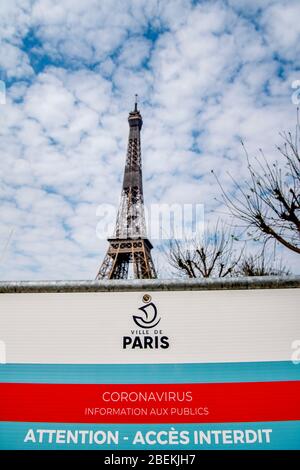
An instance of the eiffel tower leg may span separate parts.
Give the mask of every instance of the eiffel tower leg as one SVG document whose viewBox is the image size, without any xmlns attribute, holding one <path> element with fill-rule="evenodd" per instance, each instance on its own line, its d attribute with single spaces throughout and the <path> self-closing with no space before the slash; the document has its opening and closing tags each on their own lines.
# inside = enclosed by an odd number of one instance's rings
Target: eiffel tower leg
<svg viewBox="0 0 300 470">
<path fill-rule="evenodd" d="M 133 268 L 134 276 L 137 280 L 138 279 L 140 278 L 139 271 L 138 261 L 137 256 L 138 255 L 133 249 L 132 251 L 132 258 Z"/>
<path fill-rule="evenodd" d="M 142 251 L 135 253 L 134 267 L 135 271 L 134 271 L 137 278 L 143 279 L 147 279 L 156 278 L 156 274 L 151 256 L 150 252 L 149 254 L 144 248 Z"/>
<path fill-rule="evenodd" d="M 116 259 L 113 267 L 110 274 L 110 279 L 127 279 L 128 277 L 129 260 L 129 256 L 126 254 L 121 254 L 119 253 L 116 257 Z"/>
<path fill-rule="evenodd" d="M 148 259 L 148 263 L 150 276 L 148 277 L 153 279 L 157 278 L 156 270 L 155 269 L 151 254 L 149 252 Z"/>
<path fill-rule="evenodd" d="M 103 279 L 107 278 L 110 271 L 111 271 L 111 267 L 113 259 L 112 258 L 108 252 L 107 252 L 104 259 L 96 276 L 96 280 Z"/>
</svg>

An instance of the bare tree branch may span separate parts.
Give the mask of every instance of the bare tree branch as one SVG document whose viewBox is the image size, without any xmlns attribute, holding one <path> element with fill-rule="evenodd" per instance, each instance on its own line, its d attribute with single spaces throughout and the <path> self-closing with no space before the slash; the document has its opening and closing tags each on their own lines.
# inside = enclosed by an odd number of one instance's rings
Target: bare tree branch
<svg viewBox="0 0 300 470">
<path fill-rule="evenodd" d="M 291 133 L 280 134 L 283 139 L 283 145 L 277 148 L 284 163 L 275 162 L 270 164 L 261 150 L 260 155 L 252 165 L 246 149 L 242 143 L 246 155 L 249 177 L 243 184 L 239 182 L 231 176 L 235 190 L 231 193 L 227 193 L 223 188 L 219 178 L 215 176 L 220 187 L 223 201 L 228 208 L 232 216 L 242 221 L 246 229 L 253 229 L 252 236 L 265 241 L 272 239 L 278 242 L 294 252 L 300 253 L 300 165 L 299 142 L 299 130 L 297 124 L 294 138 Z"/>
<path fill-rule="evenodd" d="M 265 245 L 262 250 L 259 254 L 255 255 L 252 254 L 248 255 L 244 254 L 240 262 L 237 267 L 236 272 L 237 275 L 246 276 L 259 276 L 282 275 L 286 275 L 290 274 L 289 268 L 288 270 L 286 266 L 284 266 L 281 260 L 274 259 L 266 254 Z"/>
<path fill-rule="evenodd" d="M 225 229 L 223 226 L 219 228 L 218 222 L 214 229 L 206 231 L 201 241 L 194 239 L 190 241 L 179 242 L 179 240 L 171 241 L 167 256 L 169 262 L 173 268 L 184 276 L 191 278 L 225 277 L 230 275 L 234 275 L 235 269 L 241 258 L 243 250 L 236 252 L 233 247 L 234 236 L 229 229 Z"/>
</svg>

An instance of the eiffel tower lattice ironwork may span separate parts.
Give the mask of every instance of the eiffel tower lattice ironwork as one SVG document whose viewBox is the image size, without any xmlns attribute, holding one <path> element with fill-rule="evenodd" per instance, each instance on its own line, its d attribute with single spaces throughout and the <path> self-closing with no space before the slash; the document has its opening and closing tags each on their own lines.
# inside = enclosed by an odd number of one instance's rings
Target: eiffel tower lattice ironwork
<svg viewBox="0 0 300 470">
<path fill-rule="evenodd" d="M 147 279 L 156 278 L 156 273 L 151 254 L 152 245 L 147 237 L 146 230 L 144 206 L 142 176 L 141 147 L 140 132 L 143 124 L 142 117 L 137 107 L 137 98 L 135 104 L 134 111 L 130 112 L 128 117 L 129 127 L 129 134 L 128 145 L 121 198 L 115 229 L 114 236 L 108 239 L 109 247 L 102 264 L 95 279 L 128 279 L 129 267 L 131 264 L 134 278 Z"/>
</svg>

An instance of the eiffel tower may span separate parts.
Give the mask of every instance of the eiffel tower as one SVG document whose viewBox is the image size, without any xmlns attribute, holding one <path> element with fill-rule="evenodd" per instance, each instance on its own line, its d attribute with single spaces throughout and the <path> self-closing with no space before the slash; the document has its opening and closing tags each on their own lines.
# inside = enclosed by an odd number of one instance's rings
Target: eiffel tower
<svg viewBox="0 0 300 470">
<path fill-rule="evenodd" d="M 101 266 L 95 279 L 127 279 L 130 265 L 131 265 L 134 278 L 143 279 L 149 279 L 157 277 L 151 254 L 152 245 L 147 237 L 145 220 L 142 177 L 141 148 L 140 132 L 143 124 L 142 117 L 137 107 L 137 95 L 136 95 L 134 111 L 130 112 L 128 117 L 129 127 L 129 136 L 126 160 L 120 204 L 117 216 L 117 220 L 113 237 L 108 238 L 109 246 Z"/>
</svg>

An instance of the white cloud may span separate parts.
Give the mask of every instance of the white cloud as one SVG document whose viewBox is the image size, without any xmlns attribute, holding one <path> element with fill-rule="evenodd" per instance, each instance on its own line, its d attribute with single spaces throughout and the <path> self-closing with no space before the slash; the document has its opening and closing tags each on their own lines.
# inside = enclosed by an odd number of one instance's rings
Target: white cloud
<svg viewBox="0 0 300 470">
<path fill-rule="evenodd" d="M 291 60 L 294 62 L 299 62 L 300 42 L 299 44 L 300 30 L 299 20 L 300 14 L 300 3 L 296 0 L 277 2 L 270 6 L 264 13 L 262 23 L 266 29 L 269 46 L 287 60 Z"/>
<path fill-rule="evenodd" d="M 6 77 L 9 79 L 13 77 L 18 78 L 30 76 L 32 75 L 33 71 L 30 65 L 27 55 L 16 46 L 4 41 L 0 41 L 0 48 L 1 52 L 0 57 L 0 68 L 6 71 Z"/>
</svg>

